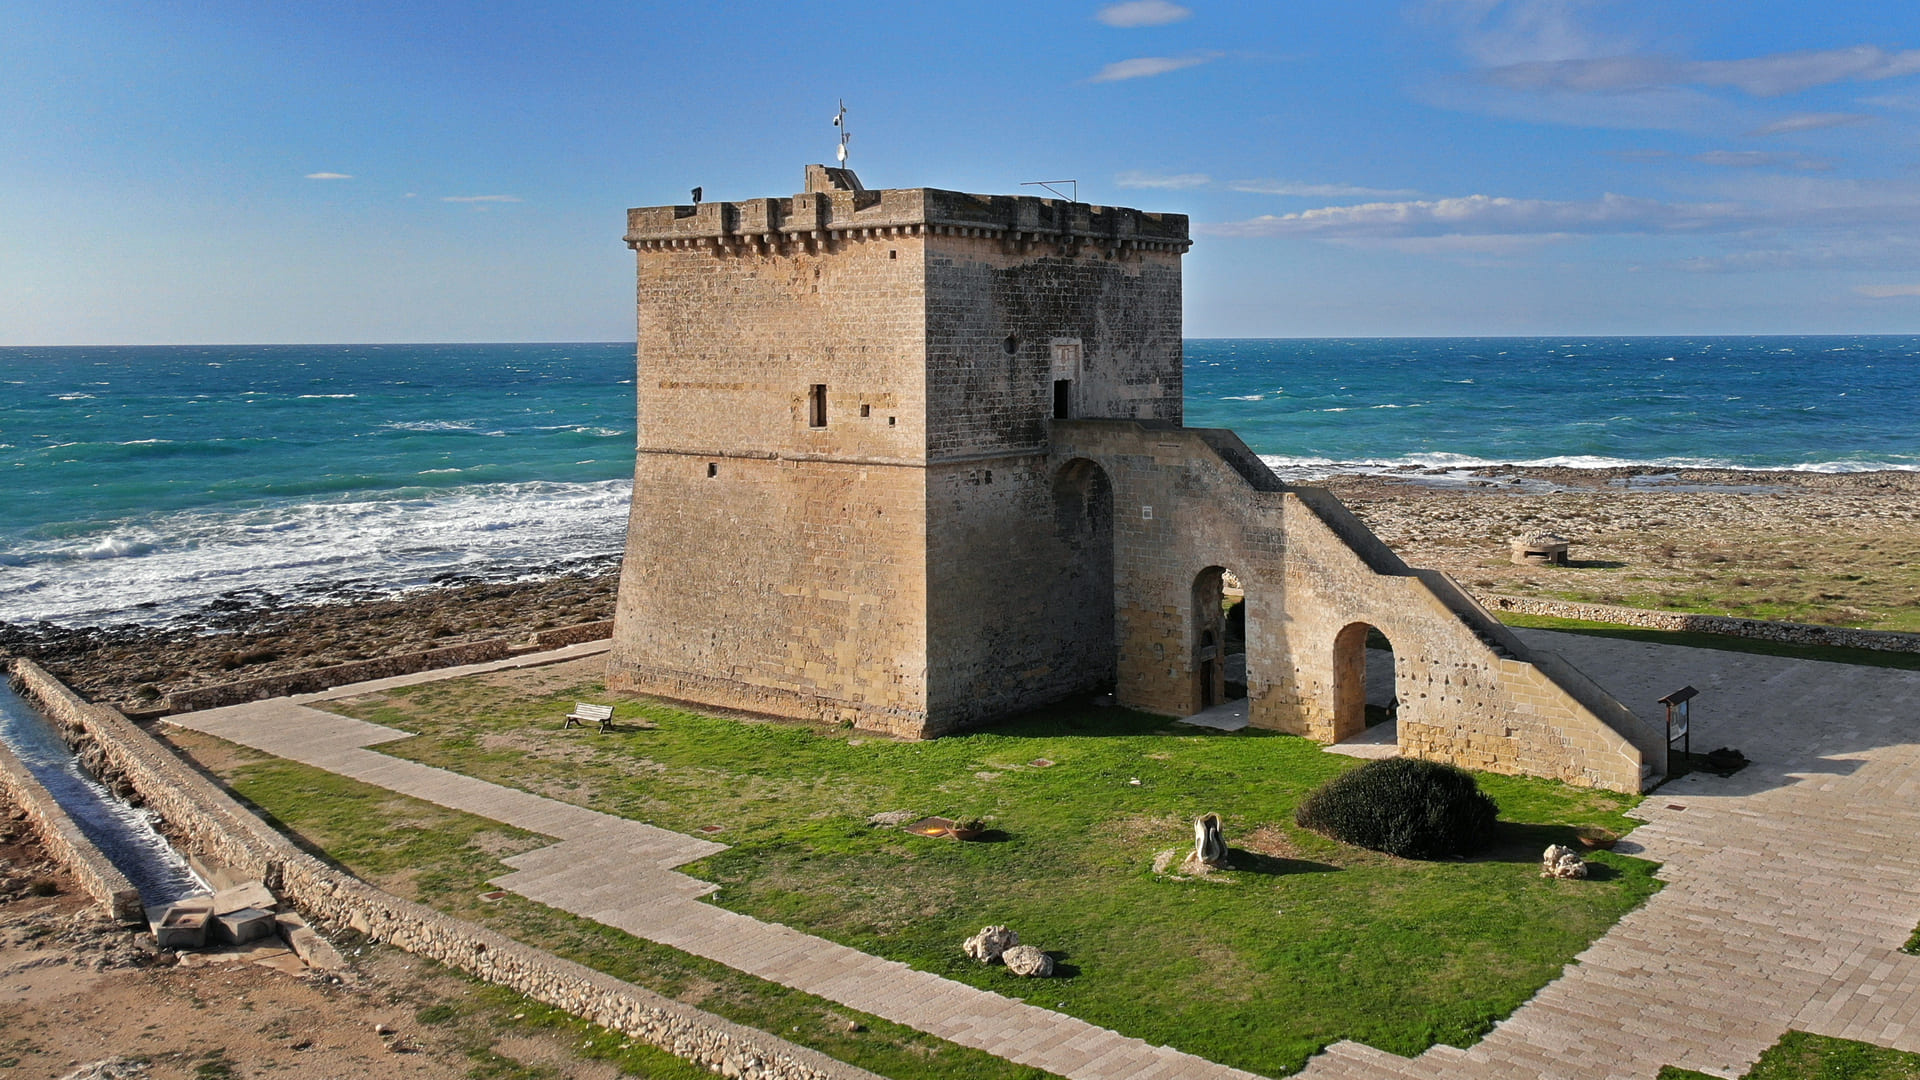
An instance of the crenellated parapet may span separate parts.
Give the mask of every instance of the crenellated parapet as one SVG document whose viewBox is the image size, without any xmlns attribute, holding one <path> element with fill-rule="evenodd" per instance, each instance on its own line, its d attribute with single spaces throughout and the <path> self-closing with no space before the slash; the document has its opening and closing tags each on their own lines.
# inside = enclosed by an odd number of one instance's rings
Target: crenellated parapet
<svg viewBox="0 0 1920 1080">
<path fill-rule="evenodd" d="M 983 195 L 928 188 L 868 190 L 852 189 L 802 192 L 791 197 L 629 209 L 626 242 L 634 250 L 709 249 L 716 254 L 765 253 L 861 240 L 930 235 L 975 238 L 1002 243 L 1011 251 L 1026 252 L 1043 245 L 1099 251 L 1118 257 L 1147 252 L 1182 254 L 1191 246 L 1186 216 L 1025 196 Z"/>
</svg>

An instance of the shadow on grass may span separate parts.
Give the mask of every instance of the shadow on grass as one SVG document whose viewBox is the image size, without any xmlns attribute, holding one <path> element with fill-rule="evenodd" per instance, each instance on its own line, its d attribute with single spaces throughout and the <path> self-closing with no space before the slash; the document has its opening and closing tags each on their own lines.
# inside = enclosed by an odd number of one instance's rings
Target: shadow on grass
<svg viewBox="0 0 1920 1080">
<path fill-rule="evenodd" d="M 1539 863 L 1548 847 L 1556 844 L 1570 849 L 1585 858 L 1593 852 L 1580 843 L 1580 827 L 1571 825 L 1548 825 L 1508 822 L 1499 822 L 1499 838 L 1489 848 L 1469 861 L 1515 863 Z M 1597 881 L 1613 880 L 1621 876 L 1616 869 L 1601 863 L 1588 861 L 1588 880 Z"/>
<path fill-rule="evenodd" d="M 971 733 L 989 734 L 1018 738 L 1096 737 L 1127 737 L 1149 735 L 1167 735 L 1244 738 L 1253 737 L 1279 737 L 1282 733 L 1263 729 L 1247 728 L 1231 732 L 1179 723 L 1176 718 L 1141 712 L 1116 706 L 1096 706 L 1090 698 L 1078 698 L 1046 707 L 996 723 L 969 729 Z"/>
<path fill-rule="evenodd" d="M 1230 847 L 1228 851 L 1228 861 L 1231 869 L 1235 871 L 1274 876 L 1298 874 L 1340 872 L 1344 869 L 1340 866 L 1307 860 L 1278 857 Z"/>
<path fill-rule="evenodd" d="M 1073 979 L 1082 973 L 1079 966 L 1069 962 L 1070 952 L 1063 950 L 1047 950 L 1047 954 L 1053 961 L 1053 969 L 1050 977 L 1056 979 Z"/>
</svg>

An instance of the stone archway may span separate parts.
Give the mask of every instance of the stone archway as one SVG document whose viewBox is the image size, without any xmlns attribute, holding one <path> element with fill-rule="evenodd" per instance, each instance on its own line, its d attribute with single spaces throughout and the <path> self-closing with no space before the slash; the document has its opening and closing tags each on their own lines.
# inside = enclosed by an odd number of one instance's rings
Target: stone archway
<svg viewBox="0 0 1920 1080">
<path fill-rule="evenodd" d="M 1062 659 L 1095 676 L 1089 682 L 1109 689 L 1114 686 L 1117 670 L 1117 642 L 1115 626 L 1114 520 L 1113 486 L 1104 468 L 1088 458 L 1075 458 L 1058 467 L 1052 478 L 1054 540 L 1063 548 L 1054 617 L 1062 650 L 1075 655 Z"/>
<path fill-rule="evenodd" d="M 1336 634 L 1333 648 L 1334 696 L 1332 743 L 1340 743 L 1352 739 L 1381 723 L 1398 723 L 1397 658 L 1392 643 L 1377 627 L 1365 622 L 1352 622 Z"/>
<path fill-rule="evenodd" d="M 1215 565 L 1200 571 L 1194 578 L 1190 603 L 1192 664 L 1194 683 L 1193 700 L 1198 712 L 1247 698 L 1246 639 L 1247 600 L 1244 588 L 1231 569 Z"/>
</svg>

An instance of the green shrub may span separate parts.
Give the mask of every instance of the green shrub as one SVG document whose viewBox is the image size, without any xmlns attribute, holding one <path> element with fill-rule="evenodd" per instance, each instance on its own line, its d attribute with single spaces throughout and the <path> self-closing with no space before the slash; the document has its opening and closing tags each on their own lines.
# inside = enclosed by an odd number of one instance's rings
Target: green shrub
<svg viewBox="0 0 1920 1080">
<path fill-rule="evenodd" d="M 1497 803 L 1479 790 L 1471 774 L 1454 766 L 1412 758 L 1394 758 L 1371 762 L 1332 779 L 1302 802 L 1295 813 L 1297 824 L 1343 842 L 1407 858 L 1431 859 L 1473 853 L 1487 846 L 1496 834 Z"/>
</svg>

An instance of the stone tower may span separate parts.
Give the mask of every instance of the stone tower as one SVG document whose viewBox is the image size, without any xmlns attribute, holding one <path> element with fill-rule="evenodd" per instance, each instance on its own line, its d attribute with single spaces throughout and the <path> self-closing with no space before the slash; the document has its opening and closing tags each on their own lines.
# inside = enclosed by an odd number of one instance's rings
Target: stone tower
<svg viewBox="0 0 1920 1080">
<path fill-rule="evenodd" d="M 1666 770 L 1664 737 L 1557 656 L 1519 640 L 1445 574 L 1408 567 L 1327 491 L 1286 485 L 1232 432 L 1182 426 L 1181 257 L 1189 246 L 1186 218 L 1062 201 L 920 189 L 865 191 L 850 171 L 811 166 L 805 192 L 789 198 L 630 210 L 627 238 L 638 259 L 638 441 L 634 496 L 608 676 L 609 687 L 770 714 L 831 719 L 914 738 L 938 734 L 1109 685 L 1122 705 L 1180 717 L 1224 707 L 1253 725 L 1336 743 L 1365 734 L 1370 716 L 1369 641 L 1385 638 L 1396 751 L 1480 769 L 1639 792 Z M 1229 573 L 1243 593 L 1233 634 L 1223 614 Z"/>
<path fill-rule="evenodd" d="M 790 197 L 629 210 L 626 239 L 638 262 L 638 443 L 634 493 L 608 685 L 698 703 L 797 717 L 839 719 L 905 736 L 929 736 L 1114 683 L 1116 671 L 1111 491 L 1096 470 L 1064 493 L 1048 461 L 1054 424 L 1079 418 L 1127 419 L 1178 427 L 1182 417 L 1181 258 L 1189 246 L 1186 217 L 1028 197 L 986 196 L 923 188 L 867 191 L 849 170 L 809 166 L 805 192 Z"/>
</svg>

